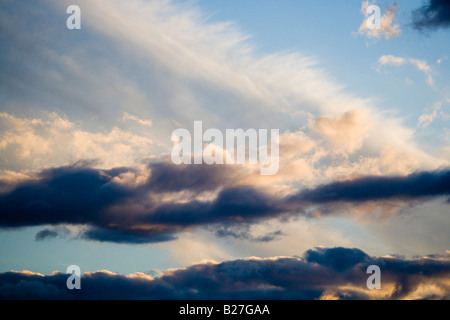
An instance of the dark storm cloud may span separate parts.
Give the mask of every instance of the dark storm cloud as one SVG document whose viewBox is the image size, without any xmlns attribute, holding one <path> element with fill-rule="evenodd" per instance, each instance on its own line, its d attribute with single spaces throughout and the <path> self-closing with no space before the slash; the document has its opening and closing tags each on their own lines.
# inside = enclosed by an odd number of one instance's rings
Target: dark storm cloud
<svg viewBox="0 0 450 320">
<path fill-rule="evenodd" d="M 185 165 L 185 164 L 177 166 L 167 162 L 159 162 L 151 165 L 151 176 L 149 179 L 148 184 L 155 192 L 165 192 L 169 191 L 173 192 L 187 190 L 201 192 L 201 191 L 214 190 L 220 187 L 234 175 L 230 167 L 224 167 L 218 171 L 217 166 L 193 165 Z"/>
<path fill-rule="evenodd" d="M 429 299 L 450 299 L 450 287 L 447 281 L 450 275 L 450 257 L 446 256 L 427 257 L 409 260 L 399 258 L 371 257 L 358 249 L 336 248 L 316 248 L 307 252 L 303 258 L 289 257 L 261 259 L 253 258 L 229 261 L 216 264 L 209 263 L 199 264 L 165 273 L 161 276 L 153 279 L 142 275 L 130 277 L 104 272 L 87 273 L 81 276 L 81 290 L 66 290 L 66 282 L 68 275 L 60 273 L 44 276 L 22 272 L 6 272 L 0 274 L 0 298 L 5 299 L 317 299 L 330 293 L 342 299 L 364 299 L 371 298 L 371 294 L 380 292 L 368 290 L 366 286 L 368 276 L 366 272 L 368 265 L 376 265 L 380 266 L 382 288 L 386 298 L 396 299 L 407 298 L 419 288 L 420 298 Z"/>
<path fill-rule="evenodd" d="M 418 30 L 427 29 L 448 28 L 450 25 L 450 0 L 428 0 L 423 6 L 413 11 L 413 26 Z"/>
<path fill-rule="evenodd" d="M 122 188 L 111 182 L 112 176 L 109 176 L 107 171 L 101 171 L 83 166 L 76 165 L 45 170 L 40 173 L 37 179 L 22 183 L 9 193 L 0 194 L 0 225 L 4 227 L 15 227 L 37 225 L 66 223 L 77 224 L 87 224 L 101 220 L 101 214 L 103 209 L 130 195 L 129 191 Z"/>
<path fill-rule="evenodd" d="M 268 217 L 279 213 L 274 199 L 250 187 L 226 187 L 230 175 L 226 167 L 192 166 L 179 167 L 165 163 L 154 163 L 149 166 L 151 176 L 145 184 L 138 186 L 129 186 L 118 183 L 114 180 L 124 173 L 134 173 L 133 169 L 121 168 L 109 170 L 100 170 L 91 168 L 85 163 L 79 163 L 75 165 L 43 170 L 36 178 L 19 184 L 12 191 L 0 194 L 0 226 L 9 228 L 26 226 L 68 224 L 84 225 L 88 227 L 80 237 L 93 240 L 132 243 L 147 243 L 171 240 L 175 238 L 175 233 L 201 225 L 220 223 L 250 222 L 259 218 Z M 212 201 L 201 201 L 193 200 L 185 203 L 163 202 L 153 199 L 152 195 L 162 192 L 177 192 L 181 191 L 198 192 L 206 190 L 212 191 L 225 186 Z M 54 231 L 44 230 L 36 235 L 36 239 L 40 240 L 57 236 Z"/>
<path fill-rule="evenodd" d="M 142 232 L 136 231 L 122 230 L 115 228 L 106 228 L 92 227 L 82 233 L 81 237 L 88 240 L 93 240 L 101 242 L 129 243 L 137 244 L 163 242 L 176 239 L 176 237 L 173 230 L 167 230 L 154 232 L 148 231 Z"/>
<path fill-rule="evenodd" d="M 305 190 L 290 199 L 293 200 L 315 203 L 340 202 L 354 202 L 377 201 L 396 199 L 399 200 L 407 200 L 450 195 L 450 171 L 437 171 L 433 172 L 421 172 L 402 177 L 395 177 L 373 176 L 358 178 L 353 180 L 334 182 L 309 190 Z"/>
<path fill-rule="evenodd" d="M 228 166 L 177 166 L 163 162 L 149 164 L 149 176 L 146 182 L 138 185 L 118 183 L 122 174 L 133 175 L 137 172 L 130 168 L 120 168 L 105 170 L 91 168 L 89 163 L 80 162 L 74 165 L 44 170 L 32 179 L 9 188 L 8 192 L 0 193 L 0 227 L 11 228 L 27 226 L 72 224 L 85 226 L 79 237 L 89 240 L 129 243 L 151 243 L 175 239 L 177 233 L 201 226 L 209 226 L 218 231 L 218 236 L 228 236 L 255 241 L 271 241 L 277 239 L 282 233 L 274 233 L 255 237 L 241 227 L 266 219 L 304 214 L 309 206 L 326 206 L 337 202 L 350 203 L 370 201 L 383 201 L 393 199 L 409 202 L 430 197 L 450 195 L 450 171 L 422 172 L 403 177 L 365 177 L 352 180 L 332 183 L 301 191 L 296 195 L 284 199 L 249 186 L 237 186 Z M 162 201 L 159 195 L 163 192 L 176 194 L 181 191 L 193 195 L 191 201 Z M 195 196 L 203 191 L 217 192 L 217 197 L 207 201 L 198 201 Z M 58 236 L 51 230 L 43 230 L 35 236 L 37 240 L 48 239 Z"/>
<path fill-rule="evenodd" d="M 370 257 L 362 251 L 356 248 L 352 249 L 342 248 L 336 248 L 332 250 L 323 248 L 318 248 L 314 250 L 309 250 L 305 253 L 305 257 L 306 261 L 313 263 L 317 263 L 321 265 L 327 266 L 339 271 L 343 271 L 348 269 L 364 261 Z"/>
<path fill-rule="evenodd" d="M 203 202 L 194 200 L 187 203 L 178 203 L 162 204 L 148 215 L 141 218 L 143 222 L 170 225 L 180 225 L 189 226 L 203 223 L 234 222 L 251 221 L 260 218 L 276 215 L 279 211 L 276 206 L 277 200 L 271 198 L 267 195 L 251 187 L 235 187 L 222 190 L 213 201 L 207 201 Z"/>
</svg>

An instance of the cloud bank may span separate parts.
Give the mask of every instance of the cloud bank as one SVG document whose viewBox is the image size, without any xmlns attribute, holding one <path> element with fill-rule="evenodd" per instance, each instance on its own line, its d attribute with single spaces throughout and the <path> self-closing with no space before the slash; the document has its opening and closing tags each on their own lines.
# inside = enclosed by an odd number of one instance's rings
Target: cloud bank
<svg viewBox="0 0 450 320">
<path fill-rule="evenodd" d="M 66 286 L 67 274 L 55 272 L 51 275 L 43 275 L 25 271 L 19 272 L 15 271 L 0 273 L 0 299 L 7 299 L 450 299 L 450 256 L 428 256 L 409 260 L 397 257 L 372 257 L 357 248 L 316 248 L 308 251 L 301 257 L 247 258 L 217 263 L 212 261 L 194 265 L 181 269 L 170 269 L 155 278 L 142 273 L 135 273 L 127 276 L 104 271 L 88 272 L 81 275 L 81 290 L 68 290 Z M 366 286 L 367 275 L 366 270 L 369 265 L 378 265 L 381 270 L 382 290 L 368 290 Z"/>
<path fill-rule="evenodd" d="M 316 210 L 333 214 L 343 211 L 335 206 L 343 204 L 348 206 L 369 204 L 381 207 L 386 203 L 394 202 L 405 205 L 421 202 L 437 197 L 448 197 L 450 193 L 450 171 L 417 172 L 406 176 L 368 176 L 327 183 L 310 189 L 305 188 L 288 195 L 269 193 L 255 185 L 241 185 L 231 166 L 184 165 L 178 166 L 161 161 L 152 163 L 141 170 L 126 167 L 103 170 L 93 168 L 86 162 L 42 171 L 32 178 L 18 183 L 6 192 L 0 193 L 0 226 L 4 228 L 17 228 L 27 226 L 52 225 L 76 225 L 85 227 L 78 236 L 85 239 L 110 242 L 143 243 L 166 241 L 174 239 L 177 233 L 203 226 L 214 226 L 222 229 L 221 236 L 234 233 L 233 226 L 242 226 L 273 218 L 287 218 L 299 215 L 309 216 Z M 43 230 L 36 236 L 38 240 L 58 237 L 54 231 Z M 281 234 L 272 234 L 261 240 L 272 240 Z"/>
</svg>

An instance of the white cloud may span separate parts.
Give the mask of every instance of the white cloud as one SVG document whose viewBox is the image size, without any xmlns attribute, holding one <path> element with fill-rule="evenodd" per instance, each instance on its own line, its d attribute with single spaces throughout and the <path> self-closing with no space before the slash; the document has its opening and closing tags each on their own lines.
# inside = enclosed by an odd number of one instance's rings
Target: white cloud
<svg viewBox="0 0 450 320">
<path fill-rule="evenodd" d="M 359 110 L 353 110 L 339 115 L 333 118 L 325 117 L 321 117 L 316 119 L 311 122 L 312 127 L 324 137 L 337 149 L 343 149 L 348 152 L 352 153 L 363 146 L 363 140 L 367 137 L 370 126 L 370 121 L 368 117 L 368 111 L 364 109 Z"/>
<path fill-rule="evenodd" d="M 441 101 L 440 101 L 434 104 L 434 106 L 430 109 L 431 113 L 425 113 L 420 116 L 418 120 L 417 126 L 424 128 L 428 127 L 435 119 L 440 118 L 445 120 L 450 118 L 450 115 L 449 115 L 445 113 L 441 110 L 444 104 L 445 105 L 446 105 L 450 103 L 450 99 L 447 100 Z"/>
<path fill-rule="evenodd" d="M 419 117 L 418 122 L 418 126 L 424 128 L 425 128 L 428 126 L 434 121 L 437 116 L 440 107 L 438 104 L 433 110 L 431 114 L 423 114 Z"/>
<path fill-rule="evenodd" d="M 432 76 L 432 72 L 433 72 L 431 68 L 426 61 L 422 60 L 414 59 L 410 59 L 409 62 L 417 68 L 417 69 L 425 74 L 427 78 L 427 83 L 431 86 L 435 85 L 434 84 L 434 80 Z"/>
<path fill-rule="evenodd" d="M 21 170 L 31 170 L 45 167 L 62 165 L 79 160 L 88 159 L 97 160 L 99 166 L 107 168 L 117 166 L 136 165 L 136 159 L 149 157 L 153 146 L 152 140 L 147 137 L 140 136 L 131 132 L 115 127 L 106 132 L 90 132 L 83 129 L 63 116 L 53 113 L 47 113 L 41 118 L 27 118 L 17 117 L 7 113 L 0 113 L 0 150 L 2 150 L 2 169 L 18 170 L 15 166 L 19 165 Z"/>
<path fill-rule="evenodd" d="M 149 119 L 142 119 L 134 115 L 130 114 L 127 112 L 123 112 L 122 122 L 123 121 L 128 121 L 126 120 L 134 121 L 141 125 L 151 127 L 152 125 L 152 121 Z"/>
<path fill-rule="evenodd" d="M 408 61 L 404 58 L 391 55 L 385 55 L 381 57 L 380 57 L 378 61 L 378 64 L 381 65 L 388 65 L 399 66 L 404 64 Z"/>
<path fill-rule="evenodd" d="M 436 61 L 437 64 L 439 65 L 448 59 L 449 58 L 445 55 L 443 56 Z"/>
<path fill-rule="evenodd" d="M 430 65 L 424 60 L 409 58 L 409 59 L 391 55 L 383 55 L 378 60 L 378 64 L 377 71 L 380 71 L 381 67 L 387 65 L 395 66 L 399 66 L 409 64 L 413 65 L 416 69 L 425 74 L 427 83 L 431 86 L 435 85 L 434 84 L 434 80 L 432 75 L 434 72 Z"/>
</svg>

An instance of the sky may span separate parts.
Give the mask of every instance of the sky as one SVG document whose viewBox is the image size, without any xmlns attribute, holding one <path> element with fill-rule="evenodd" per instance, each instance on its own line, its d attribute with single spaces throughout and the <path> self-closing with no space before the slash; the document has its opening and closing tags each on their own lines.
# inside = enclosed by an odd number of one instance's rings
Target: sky
<svg viewBox="0 0 450 320">
<path fill-rule="evenodd" d="M 450 161 L 450 2 L 442 0 L 311 1 L 139 0 L 16 1 L 0 0 L 0 277 L 0 298 L 88 299 L 103 298 L 162 299 L 265 299 L 448 299 L 450 295 Z M 182 128 L 194 133 L 194 121 L 202 121 L 204 130 L 214 127 L 225 133 L 226 129 L 279 129 L 278 173 L 266 176 L 260 174 L 261 164 L 174 164 L 171 160 L 173 130 Z M 383 290 L 368 290 L 366 268 L 372 264 L 381 266 Z M 66 268 L 77 264 L 82 272 L 82 290 L 66 289 Z M 81 29 L 67 29 L 67 6 L 75 4 L 81 9 Z M 381 8 L 380 29 L 367 29 L 367 6 L 374 4 Z"/>
</svg>

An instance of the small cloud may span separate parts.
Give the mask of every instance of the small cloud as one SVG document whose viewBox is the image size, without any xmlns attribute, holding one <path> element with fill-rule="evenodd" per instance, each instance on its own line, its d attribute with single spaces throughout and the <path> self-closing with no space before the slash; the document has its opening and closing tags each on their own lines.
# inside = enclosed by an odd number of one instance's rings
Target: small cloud
<svg viewBox="0 0 450 320">
<path fill-rule="evenodd" d="M 437 110 L 438 112 L 439 108 L 435 108 L 431 114 L 423 114 L 419 117 L 418 122 L 418 126 L 424 128 L 428 127 L 435 119 L 437 115 Z"/>
<path fill-rule="evenodd" d="M 368 7 L 375 4 L 375 0 L 371 3 L 368 1 L 363 1 L 361 8 L 361 12 L 365 18 L 358 30 L 358 34 L 367 36 L 369 38 L 374 38 L 378 39 L 383 36 L 387 39 L 397 36 L 401 34 L 400 26 L 398 23 L 394 22 L 395 18 L 395 12 L 397 4 L 398 3 L 394 3 L 386 9 L 385 13 L 380 17 L 380 28 L 369 29 L 367 26 L 368 19 L 371 19 L 371 14 L 368 13 Z"/>
<path fill-rule="evenodd" d="M 377 62 L 378 62 L 378 65 L 376 69 L 378 73 L 379 72 L 381 71 L 381 67 L 384 66 L 388 65 L 391 66 L 401 66 L 407 63 L 407 60 L 404 58 L 391 55 L 384 55 L 379 58 Z"/>
<path fill-rule="evenodd" d="M 448 59 L 449 58 L 445 55 L 443 56 L 436 61 L 437 64 L 439 65 Z"/>
<path fill-rule="evenodd" d="M 134 121 L 140 124 L 141 125 L 151 127 L 152 125 L 152 121 L 149 119 L 142 119 L 134 115 L 130 114 L 126 112 L 123 112 L 122 122 L 123 121 Z"/>
<path fill-rule="evenodd" d="M 310 123 L 311 127 L 329 142 L 334 147 L 345 152 L 352 153 L 362 147 L 364 139 L 367 137 L 370 126 L 370 118 L 366 109 L 359 109 L 346 112 L 347 113 L 340 114 L 333 118 L 327 117 L 320 117 L 311 121 Z"/>
<path fill-rule="evenodd" d="M 433 71 L 431 67 L 425 60 L 413 59 L 408 59 L 391 55 L 383 55 L 378 60 L 378 64 L 377 71 L 379 72 L 382 66 L 388 65 L 393 66 L 399 66 L 407 64 L 410 64 L 416 67 L 416 69 L 422 72 L 426 75 L 426 80 L 429 85 L 432 86 L 434 85 L 434 80 L 432 75 Z"/>
<path fill-rule="evenodd" d="M 431 113 L 427 113 L 423 114 L 419 117 L 417 126 L 420 127 L 425 128 L 429 126 L 435 119 L 440 118 L 445 120 L 446 119 L 450 117 L 441 110 L 442 106 L 446 101 L 440 101 L 435 104 L 431 111 Z"/>
<path fill-rule="evenodd" d="M 68 228 L 63 227 L 59 227 L 59 228 L 48 229 L 44 229 L 38 232 L 35 236 L 35 240 L 38 241 L 48 240 L 53 239 L 59 237 L 59 238 L 63 238 L 67 236 L 70 232 Z"/>
<path fill-rule="evenodd" d="M 37 241 L 41 241 L 47 239 L 52 239 L 57 237 L 58 236 L 58 232 L 49 229 L 45 229 L 40 231 L 36 234 L 35 239 Z"/>
<path fill-rule="evenodd" d="M 242 240 L 246 240 L 254 242 L 270 242 L 278 240 L 283 236 L 287 235 L 280 230 L 266 233 L 262 235 L 256 236 L 258 235 L 253 235 L 250 231 L 250 225 L 232 225 L 230 226 L 223 226 L 216 231 L 216 235 L 221 238 L 233 238 Z"/>
<path fill-rule="evenodd" d="M 426 61 L 423 60 L 411 59 L 408 61 L 415 66 L 418 70 L 423 72 L 426 76 L 427 78 L 427 83 L 431 86 L 435 85 L 434 84 L 434 80 L 431 74 L 432 74 L 432 70 L 430 66 L 428 65 Z"/>
<path fill-rule="evenodd" d="M 283 236 L 286 234 L 279 230 L 277 231 L 268 233 L 262 236 L 256 237 L 252 239 L 253 241 L 258 242 L 269 242 L 273 241 L 278 240 Z"/>
<path fill-rule="evenodd" d="M 406 59 L 399 57 L 398 57 L 391 55 L 385 55 L 381 57 L 380 57 L 378 61 L 379 65 L 391 65 L 398 66 L 402 65 L 406 63 Z"/>
</svg>

